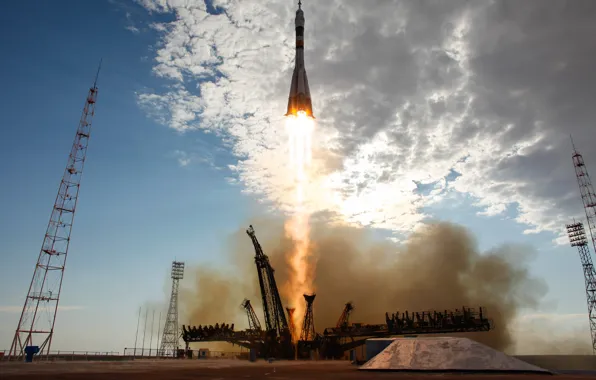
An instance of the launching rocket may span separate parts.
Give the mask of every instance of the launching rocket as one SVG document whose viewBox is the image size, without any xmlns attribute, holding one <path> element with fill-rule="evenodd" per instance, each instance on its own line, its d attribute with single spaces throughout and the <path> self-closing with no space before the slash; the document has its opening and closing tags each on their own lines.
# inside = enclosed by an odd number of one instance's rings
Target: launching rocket
<svg viewBox="0 0 596 380">
<path fill-rule="evenodd" d="M 299 1 L 295 19 L 296 47 L 295 65 L 292 77 L 291 85 L 286 116 L 297 116 L 299 112 L 303 112 L 306 116 L 314 118 L 312 107 L 311 98 L 304 62 L 304 28 L 305 22 L 303 10 L 301 8 L 301 1 Z"/>
</svg>

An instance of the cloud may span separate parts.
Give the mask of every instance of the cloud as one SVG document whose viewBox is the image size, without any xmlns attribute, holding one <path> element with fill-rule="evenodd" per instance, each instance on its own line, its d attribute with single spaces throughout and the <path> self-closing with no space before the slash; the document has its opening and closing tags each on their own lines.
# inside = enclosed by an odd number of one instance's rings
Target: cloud
<svg viewBox="0 0 596 380">
<path fill-rule="evenodd" d="M 127 26 L 124 28 L 130 31 L 134 34 L 139 34 L 140 32 L 140 30 L 136 27 L 132 25 L 128 25 L 130 26 Z"/>
<path fill-rule="evenodd" d="M 592 0 L 562 1 L 463 1 L 440 2 L 414 0 L 365 2 L 336 0 L 305 5 L 306 27 L 306 61 L 317 120 L 313 176 L 310 208 L 338 212 L 345 221 L 408 232 L 427 217 L 421 208 L 444 201 L 453 191 L 471 195 L 484 216 L 502 215 L 509 207 L 517 210 L 516 222 L 527 225 L 526 233 L 549 231 L 562 236 L 565 223 L 583 213 L 573 172 L 568 135 L 573 133 L 589 167 L 596 169 L 596 152 L 588 150 L 596 143 L 594 97 L 590 89 L 596 86 L 592 68 L 595 60 L 596 4 Z M 199 129 L 217 134 L 239 160 L 232 168 L 245 190 L 284 207 L 289 203 L 287 170 L 285 166 L 287 138 L 282 122 L 293 60 L 293 3 L 284 1 L 220 0 L 212 3 L 224 12 L 209 9 L 205 3 L 168 0 L 138 0 L 149 11 L 175 13 L 175 21 L 152 24 L 161 35 L 153 73 L 172 82 L 165 90 L 138 93 L 139 104 L 158 120 L 181 133 Z M 432 191 L 420 192 L 418 184 L 431 186 Z M 566 245 L 565 238 L 555 242 Z"/>
<path fill-rule="evenodd" d="M 592 355 L 591 336 L 588 317 L 588 313 L 557 314 L 551 313 L 534 313 L 519 316 L 512 325 L 512 330 L 517 338 L 513 350 L 517 354 L 541 355 L 556 354 L 565 354 L 588 355 Z"/>
<path fill-rule="evenodd" d="M 0 306 L 0 312 L 9 313 L 19 313 L 23 310 L 23 306 Z M 85 308 L 81 306 L 58 306 L 58 309 L 62 311 L 75 310 L 80 310 Z"/>
</svg>

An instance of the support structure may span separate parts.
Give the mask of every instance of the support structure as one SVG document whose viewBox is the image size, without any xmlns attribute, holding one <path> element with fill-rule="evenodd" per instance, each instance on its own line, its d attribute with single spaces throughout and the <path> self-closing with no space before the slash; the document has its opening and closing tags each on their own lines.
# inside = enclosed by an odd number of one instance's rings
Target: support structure
<svg viewBox="0 0 596 380">
<path fill-rule="evenodd" d="M 295 357 L 295 352 L 289 325 L 283 308 L 281 299 L 275 279 L 274 270 L 271 265 L 268 258 L 264 253 L 255 233 L 252 224 L 246 232 L 250 237 L 255 250 L 255 263 L 257 268 L 260 288 L 261 292 L 265 322 L 264 340 L 261 352 L 266 357 L 277 357 L 289 359 Z"/>
<path fill-rule="evenodd" d="M 176 356 L 179 344 L 180 331 L 178 327 L 178 298 L 179 282 L 183 277 L 185 263 L 174 261 L 172 264 L 171 276 L 172 280 L 172 287 L 169 307 L 165 322 L 161 344 L 160 353 L 161 356 Z"/>
<path fill-rule="evenodd" d="M 250 302 L 250 300 L 246 299 L 245 298 L 241 305 L 242 307 L 245 311 L 246 312 L 249 324 L 249 329 L 253 331 L 260 331 L 262 330 L 260 322 Z"/>
<path fill-rule="evenodd" d="M 51 347 L 68 251 L 84 166 L 98 91 L 97 84 L 101 61 L 93 85 L 89 90 L 75 137 L 52 211 L 23 308 L 9 353 L 8 360 L 23 358 L 25 347 L 30 346 L 39 346 L 39 355 L 49 355 Z"/>
<path fill-rule="evenodd" d="M 573 161 L 581 196 L 586 216 L 588 228 L 594 251 L 596 252 L 596 194 L 593 187 L 585 164 L 582 156 L 575 147 L 572 139 L 573 153 Z"/>
<path fill-rule="evenodd" d="M 347 302 L 343 310 L 341 315 L 336 324 L 336 328 L 340 329 L 343 328 L 347 328 L 349 325 L 349 319 L 351 314 L 354 309 L 353 303 L 351 302 Z"/>
<path fill-rule="evenodd" d="M 590 252 L 583 224 L 581 223 L 574 223 L 566 226 L 571 246 L 573 247 L 577 247 L 582 265 L 585 281 L 586 296 L 591 335 L 591 340 L 593 351 L 596 355 L 596 273 L 590 256 Z"/>
<path fill-rule="evenodd" d="M 255 251 L 255 262 L 257 267 L 265 320 L 265 326 L 267 331 L 275 331 L 279 337 L 287 331 L 289 327 L 274 276 L 274 270 L 270 264 L 269 259 L 264 253 L 260 244 L 255 234 L 254 228 L 251 224 L 246 232 L 251 238 Z"/>
<path fill-rule="evenodd" d="M 313 309 L 313 305 L 316 294 L 309 295 L 303 294 L 304 298 L 307 304 L 306 310 L 304 318 L 303 323 L 300 340 L 303 341 L 311 341 L 315 340 L 316 335 L 314 321 Z"/>
</svg>

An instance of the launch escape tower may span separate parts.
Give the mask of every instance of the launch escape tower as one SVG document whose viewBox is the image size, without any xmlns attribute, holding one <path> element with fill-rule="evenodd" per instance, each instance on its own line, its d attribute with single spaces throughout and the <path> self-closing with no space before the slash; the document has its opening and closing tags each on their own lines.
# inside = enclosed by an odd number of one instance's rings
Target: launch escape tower
<svg viewBox="0 0 596 380">
<path fill-rule="evenodd" d="M 249 329 L 253 331 L 261 331 L 262 329 L 260 323 L 256 314 L 250 302 L 250 300 L 246 299 L 242 302 L 242 307 L 245 311 L 247 314 L 247 316 L 249 324 Z"/>
<path fill-rule="evenodd" d="M 314 323 L 313 306 L 314 301 L 316 294 L 309 295 L 305 294 L 303 295 L 307 305 L 302 328 L 300 340 L 303 341 L 311 341 L 315 340 L 316 335 Z"/>
<path fill-rule="evenodd" d="M 24 354 L 24 349 L 28 346 L 39 345 L 39 355 L 49 355 L 53 336 L 71 234 L 79 194 L 81 179 L 83 171 L 95 108 L 98 93 L 97 82 L 101 64 L 101 60 L 93 85 L 89 90 L 82 114 L 55 201 L 45 235 L 19 321 L 9 353 L 8 359 L 20 359 Z M 34 335 L 40 339 L 34 339 Z"/>
<path fill-rule="evenodd" d="M 292 338 L 274 275 L 274 270 L 270 264 L 268 256 L 264 254 L 261 246 L 255 234 L 254 228 L 251 224 L 246 232 L 251 239 L 255 250 L 255 262 L 257 269 L 265 319 L 265 349 L 267 355 L 289 358 L 293 357 L 294 353 L 292 345 Z"/>
<path fill-rule="evenodd" d="M 165 356 L 171 356 L 175 357 L 178 349 L 180 333 L 178 326 L 178 296 L 179 282 L 183 277 L 185 264 L 182 262 L 173 261 L 171 270 L 172 286 L 169 307 L 164 327 L 161 344 L 160 355 Z"/>
<path fill-rule="evenodd" d="M 577 247 L 583 269 L 585 281 L 586 294 L 590 327 L 593 352 L 596 353 L 596 273 L 590 256 L 590 252 L 583 224 L 578 222 L 566 226 L 570 243 L 572 247 Z"/>
</svg>

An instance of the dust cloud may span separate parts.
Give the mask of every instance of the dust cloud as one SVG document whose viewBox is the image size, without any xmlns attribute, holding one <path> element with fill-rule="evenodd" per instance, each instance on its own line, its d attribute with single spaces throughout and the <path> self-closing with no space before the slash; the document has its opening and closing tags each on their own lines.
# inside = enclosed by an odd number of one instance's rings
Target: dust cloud
<svg viewBox="0 0 596 380">
<path fill-rule="evenodd" d="M 335 325 L 346 302 L 352 301 L 355 306 L 351 321 L 367 323 L 384 323 L 384 312 L 438 310 L 484 306 L 496 327 L 494 331 L 468 335 L 474 339 L 500 350 L 510 350 L 515 344 L 513 324 L 520 309 L 537 307 L 547 290 L 546 283 L 529 275 L 528 264 L 534 253 L 528 246 L 505 245 L 488 252 L 480 253 L 475 240 L 464 227 L 446 223 L 431 223 L 412 233 L 407 242 L 401 245 L 376 238 L 371 230 L 342 226 L 333 226 L 313 220 L 311 232 L 312 265 L 316 265 L 315 273 L 316 299 L 314 303 L 315 328 L 317 332 Z M 243 228 L 231 236 L 226 243 L 225 252 L 229 265 L 225 271 L 202 265 L 195 269 L 187 266 L 187 277 L 181 284 L 180 302 L 181 310 L 180 323 L 198 325 L 235 322 L 236 330 L 247 327 L 247 319 L 240 306 L 244 298 L 250 298 L 262 324 L 263 321 L 256 269 L 253 261 L 254 251 L 250 240 Z M 281 292 L 289 274 L 285 255 L 291 252 L 293 242 L 285 236 L 282 220 L 260 219 L 251 221 L 258 237 L 275 270 L 276 281 Z M 289 299 L 282 292 L 282 300 Z"/>
</svg>

